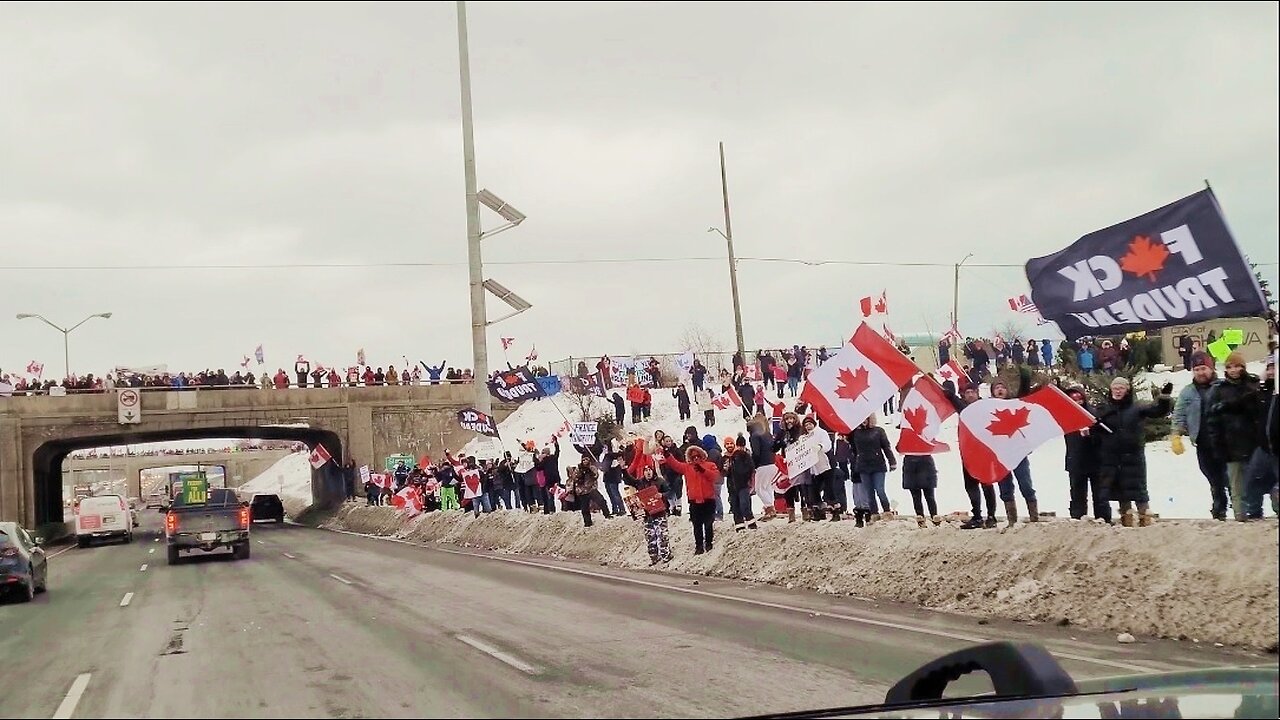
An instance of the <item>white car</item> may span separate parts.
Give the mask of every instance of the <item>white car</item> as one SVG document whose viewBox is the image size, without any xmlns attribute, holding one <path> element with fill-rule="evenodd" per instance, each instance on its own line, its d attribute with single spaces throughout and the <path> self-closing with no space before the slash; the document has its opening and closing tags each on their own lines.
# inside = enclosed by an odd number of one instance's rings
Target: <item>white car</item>
<svg viewBox="0 0 1280 720">
<path fill-rule="evenodd" d="M 133 541 L 133 512 L 128 506 L 124 497 L 117 495 L 100 495 L 82 499 L 77 507 L 75 517 L 75 530 L 77 543 L 81 548 L 86 547 L 96 540 L 121 538 L 127 544 Z"/>
</svg>

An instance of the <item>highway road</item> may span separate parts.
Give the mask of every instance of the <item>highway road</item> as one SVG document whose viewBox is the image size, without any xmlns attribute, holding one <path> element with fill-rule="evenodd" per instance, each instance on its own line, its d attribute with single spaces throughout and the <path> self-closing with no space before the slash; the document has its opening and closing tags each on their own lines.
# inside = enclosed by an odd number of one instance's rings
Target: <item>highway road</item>
<svg viewBox="0 0 1280 720">
<path fill-rule="evenodd" d="M 635 572 L 535 558 L 487 555 L 463 549 L 418 546 L 294 526 L 255 526 L 251 560 L 236 562 L 219 555 L 200 556 L 167 567 L 158 512 L 147 512 L 134 544 L 79 549 L 50 548 L 50 591 L 31 604 L 0 604 L 0 717 L 115 717 L 728 716 L 880 701 L 893 681 L 942 653 L 987 639 L 1032 640 L 1046 644 L 1075 676 L 1096 676 L 1262 662 L 1275 659 L 1184 643 L 1153 641 L 1118 646 L 1113 635 L 1053 626 L 994 622 L 761 585 L 653 572 Z"/>
</svg>

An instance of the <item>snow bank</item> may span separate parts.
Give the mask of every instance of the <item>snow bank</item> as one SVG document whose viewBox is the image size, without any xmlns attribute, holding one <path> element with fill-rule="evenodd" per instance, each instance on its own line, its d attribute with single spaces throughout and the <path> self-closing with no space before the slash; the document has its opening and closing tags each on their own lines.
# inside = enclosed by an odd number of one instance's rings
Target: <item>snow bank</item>
<svg viewBox="0 0 1280 720">
<path fill-rule="evenodd" d="M 1069 520 L 1019 525 L 1009 530 L 963 531 L 951 524 L 919 530 L 912 521 L 888 521 L 860 530 L 850 522 L 797 523 L 769 522 L 756 531 L 737 534 L 718 522 L 714 551 L 694 557 L 691 527 L 682 517 L 670 520 L 676 559 L 663 569 L 901 602 L 957 613 L 1045 622 L 1067 621 L 1088 628 L 1274 649 L 1280 628 L 1277 527 L 1273 522 L 1245 524 L 1192 521 L 1159 522 L 1150 528 L 1126 528 Z M 639 523 L 628 518 L 597 519 L 594 528 L 583 528 L 580 514 L 529 515 L 518 511 L 501 511 L 475 518 L 468 513 L 429 513 L 410 522 L 390 508 L 347 504 L 324 519 L 321 526 L 368 534 L 459 545 L 499 551 L 565 557 L 629 568 L 650 566 Z"/>
<path fill-rule="evenodd" d="M 1147 444 L 1148 481 L 1152 510 L 1162 518 L 1208 518 L 1211 501 L 1208 485 L 1199 470 L 1194 452 L 1174 456 L 1167 440 Z M 582 420 L 575 400 L 565 394 L 523 404 L 498 427 L 503 440 L 476 438 L 462 452 L 483 457 L 499 457 L 503 449 L 514 451 L 519 441 L 531 439 L 540 446 L 547 445 L 564 422 Z M 703 426 L 701 413 L 694 408 L 694 420 L 680 421 L 676 404 L 669 391 L 654 391 L 653 417 L 647 422 L 630 424 L 629 407 L 624 430 L 627 434 L 649 437 L 658 429 L 679 439 L 687 426 L 694 425 L 700 436 L 711 433 L 718 439 L 747 432 L 740 409 L 717 411 L 715 426 Z M 1029 458 L 1041 511 L 1067 517 L 1069 507 L 1069 486 L 1065 467 L 1065 441 L 1060 438 L 1042 445 Z M 954 417 L 944 423 L 940 439 L 950 445 L 953 451 L 934 456 L 939 473 L 937 496 L 940 513 L 967 512 L 969 504 L 963 485 L 957 439 L 958 420 Z M 1176 392 L 1191 382 L 1191 371 L 1143 373 L 1138 378 L 1156 387 L 1172 382 Z M 901 472 L 890 473 L 886 483 L 894 509 L 904 514 L 912 512 L 909 494 L 901 488 Z M 576 464 L 580 458 L 567 439 L 562 438 L 562 465 Z M 898 414 L 880 420 L 893 444 L 897 443 Z M 611 403 L 597 398 L 591 418 L 613 411 Z M 1264 363 L 1253 363 L 1249 371 L 1261 374 Z M 846 498 L 853 498 L 851 485 L 846 487 Z M 797 401 L 787 396 L 789 410 Z M 776 393 L 771 391 L 769 399 L 776 399 Z"/>
<path fill-rule="evenodd" d="M 271 493 L 278 494 L 290 515 L 296 515 L 312 503 L 311 470 L 307 452 L 297 452 L 282 458 L 262 473 L 240 486 L 239 492 L 246 497 L 255 493 Z"/>
</svg>

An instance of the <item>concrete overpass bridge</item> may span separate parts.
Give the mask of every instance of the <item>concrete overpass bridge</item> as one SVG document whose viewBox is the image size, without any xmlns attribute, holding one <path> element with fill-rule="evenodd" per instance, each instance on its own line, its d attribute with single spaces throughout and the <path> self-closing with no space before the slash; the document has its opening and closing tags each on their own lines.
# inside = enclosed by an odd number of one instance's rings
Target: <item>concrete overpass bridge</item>
<svg viewBox="0 0 1280 720">
<path fill-rule="evenodd" d="M 474 385 L 427 385 L 274 390 L 238 389 L 142 390 L 138 424 L 121 424 L 118 419 L 117 390 L 104 393 L 0 398 L 0 520 L 14 520 L 33 526 L 60 520 L 62 513 L 62 465 L 68 454 L 78 449 L 139 443 L 216 438 L 247 438 L 302 441 L 311 447 L 322 444 L 337 462 L 350 457 L 357 464 L 381 465 L 384 457 L 398 453 L 438 455 L 444 448 L 458 449 L 475 435 L 457 427 L 456 412 L 473 404 Z M 335 503 L 344 496 L 344 484 L 336 462 L 313 471 L 312 490 L 317 504 Z M 510 406 L 494 412 L 500 420 L 513 410 Z"/>
<path fill-rule="evenodd" d="M 248 450 L 232 452 L 216 452 L 83 458 L 66 457 L 62 463 L 62 481 L 64 489 L 80 482 L 106 479 L 127 481 L 130 495 L 137 497 L 142 495 L 141 476 L 142 470 L 184 466 L 219 466 L 224 469 L 227 487 L 238 487 L 265 471 L 281 459 L 289 455 L 289 450 Z"/>
</svg>

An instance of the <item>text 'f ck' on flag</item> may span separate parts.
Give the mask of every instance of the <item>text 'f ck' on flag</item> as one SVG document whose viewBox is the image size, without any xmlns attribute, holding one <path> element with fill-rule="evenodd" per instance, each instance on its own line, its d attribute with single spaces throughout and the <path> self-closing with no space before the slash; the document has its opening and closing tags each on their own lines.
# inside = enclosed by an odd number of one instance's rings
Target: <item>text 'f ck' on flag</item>
<svg viewBox="0 0 1280 720">
<path fill-rule="evenodd" d="M 1181 200 L 1110 227 L 1084 235 L 1073 244 L 1053 254 L 1027 261 L 1026 272 L 1034 305 L 1046 319 L 1056 322 L 1068 339 L 1102 334 L 1113 335 L 1174 325 L 1196 323 L 1215 318 L 1262 315 L 1267 309 L 1259 283 L 1230 231 L 1212 190 L 1207 188 Z"/>
</svg>

